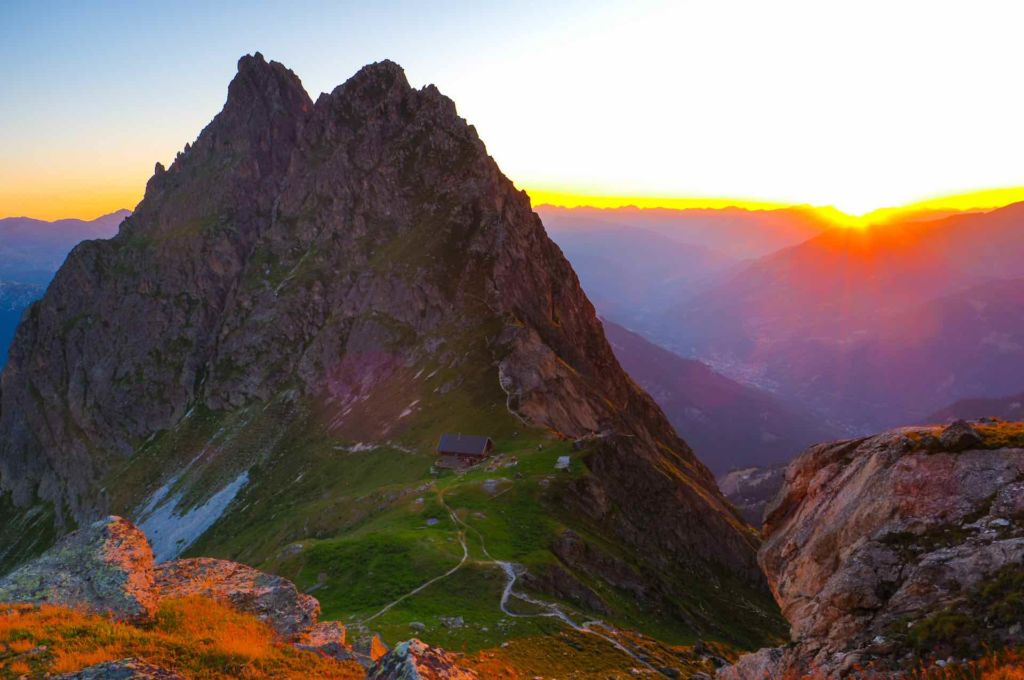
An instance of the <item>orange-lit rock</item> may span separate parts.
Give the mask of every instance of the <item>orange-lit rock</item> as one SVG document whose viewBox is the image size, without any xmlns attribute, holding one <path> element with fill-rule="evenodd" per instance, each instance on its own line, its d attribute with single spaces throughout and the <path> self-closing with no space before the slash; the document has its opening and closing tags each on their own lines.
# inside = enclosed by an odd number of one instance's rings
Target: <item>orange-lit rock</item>
<svg viewBox="0 0 1024 680">
<path fill-rule="evenodd" d="M 111 615 L 114 619 L 138 621 L 149 619 L 156 609 L 157 595 L 153 588 L 153 554 L 144 534 L 131 523 L 121 517 L 111 516 L 70 534 L 37 559 L 23 565 L 0 581 L 0 602 L 23 603 L 48 603 L 72 607 L 84 607 L 88 610 Z"/>
</svg>

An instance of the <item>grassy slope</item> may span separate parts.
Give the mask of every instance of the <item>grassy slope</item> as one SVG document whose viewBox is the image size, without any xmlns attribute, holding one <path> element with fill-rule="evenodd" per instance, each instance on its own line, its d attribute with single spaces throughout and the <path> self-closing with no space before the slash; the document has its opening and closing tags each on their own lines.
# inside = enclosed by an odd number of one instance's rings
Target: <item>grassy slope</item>
<svg viewBox="0 0 1024 680">
<path fill-rule="evenodd" d="M 291 578 L 321 599 L 325 616 L 356 625 L 410 590 L 456 566 L 463 556 L 458 533 L 465 530 L 470 557 L 460 570 L 398 604 L 366 625 L 390 643 L 416 635 L 428 642 L 475 653 L 510 640 L 540 639 L 568 628 L 549 617 L 509 618 L 498 607 L 506 576 L 491 558 L 524 564 L 533 574 L 558 561 L 548 548 L 559 533 L 568 527 L 607 553 L 633 564 L 631 551 L 608 541 L 582 517 L 573 516 L 560 499 L 572 477 L 584 473 L 583 452 L 543 431 L 530 430 L 508 412 L 486 340 L 495 334 L 480 328 L 448 339 L 448 352 L 396 371 L 367 394 L 339 426 L 336 405 L 297 395 L 297 390 L 283 390 L 270 402 L 218 413 L 197 404 L 178 425 L 138 443 L 137 454 L 111 474 L 104 484 L 112 511 L 134 518 L 145 499 L 180 472 L 170 494 L 182 494 L 181 510 L 199 505 L 245 470 L 250 480 L 217 522 L 186 553 L 235 559 Z M 706 577 L 680 572 L 682 608 L 715 625 L 696 627 L 665 611 L 642 610 L 633 597 L 570 567 L 566 569 L 607 603 L 612 623 L 679 645 L 701 638 L 725 640 L 750 649 L 779 639 L 785 629 L 770 598 L 726 579 L 711 585 Z M 462 474 L 432 474 L 433 445 L 444 430 L 486 434 L 495 439 L 503 460 L 517 465 Z M 555 472 L 554 464 L 559 455 L 573 455 L 573 473 Z M 570 604 L 580 621 L 601 617 Z M 446 627 L 441 618 L 462 616 L 462 627 Z M 455 512 L 464 525 L 450 520 L 444 503 Z M 494 493 L 483 488 L 487 479 L 497 480 Z M 514 610 L 537 614 L 520 601 Z M 410 629 L 412 621 L 424 624 L 423 631 Z"/>
<path fill-rule="evenodd" d="M 0 495 L 0 561 L 0 574 L 4 573 L 25 559 L 39 554 L 53 543 L 56 537 L 53 508 L 49 504 L 37 503 L 27 509 L 16 508 L 9 495 Z"/>
</svg>

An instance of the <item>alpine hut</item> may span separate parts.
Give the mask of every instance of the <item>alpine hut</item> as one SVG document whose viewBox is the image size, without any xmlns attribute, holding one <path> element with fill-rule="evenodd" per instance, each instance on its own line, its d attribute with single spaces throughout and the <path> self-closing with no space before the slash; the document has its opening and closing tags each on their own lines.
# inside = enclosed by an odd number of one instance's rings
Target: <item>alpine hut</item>
<svg viewBox="0 0 1024 680">
<path fill-rule="evenodd" d="M 458 469 L 470 467 L 482 461 L 491 455 L 494 449 L 493 441 L 489 437 L 481 436 L 445 433 L 441 437 L 436 450 L 438 467 Z"/>
</svg>

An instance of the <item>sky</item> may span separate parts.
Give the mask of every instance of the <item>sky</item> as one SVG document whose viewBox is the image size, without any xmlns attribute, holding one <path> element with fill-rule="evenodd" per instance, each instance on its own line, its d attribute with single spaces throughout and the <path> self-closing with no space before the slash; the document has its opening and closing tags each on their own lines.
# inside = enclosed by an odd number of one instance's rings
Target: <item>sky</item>
<svg viewBox="0 0 1024 680">
<path fill-rule="evenodd" d="M 1024 2 L 722 0 L 664 2 L 653 0 L 511 2 L 217 2 L 0 1 L 0 216 L 92 217 L 137 203 L 157 160 L 167 165 L 220 109 L 240 55 L 258 51 L 296 71 L 313 98 L 341 83 L 365 63 L 389 58 L 403 65 L 413 86 L 435 83 L 477 129 L 505 174 L 539 201 L 573 204 L 662 204 L 711 199 L 832 206 L 852 214 L 963 192 L 1024 186 L 1024 93 L 1018 72 L 1024 61 Z"/>
</svg>

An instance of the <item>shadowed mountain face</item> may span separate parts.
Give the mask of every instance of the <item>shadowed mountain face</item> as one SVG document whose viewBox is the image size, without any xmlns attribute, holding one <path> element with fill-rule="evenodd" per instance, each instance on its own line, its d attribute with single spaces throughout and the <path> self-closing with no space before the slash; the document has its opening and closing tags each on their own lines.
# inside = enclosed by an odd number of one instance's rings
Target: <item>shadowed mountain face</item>
<svg viewBox="0 0 1024 680">
<path fill-rule="evenodd" d="M 733 468 L 786 462 L 810 444 L 835 438 L 839 433 L 815 417 L 792 408 L 770 393 L 738 383 L 715 372 L 699 361 L 684 358 L 658 347 L 615 323 L 605 321 L 605 331 L 615 353 L 625 369 L 659 403 L 674 426 L 712 470 L 719 474 Z"/>
<path fill-rule="evenodd" d="M 915 420 L 961 397 L 1008 394 L 1024 383 L 1024 358 L 1020 322 L 1024 306 L 1019 278 L 1024 276 L 1024 265 L 1018 256 L 1024 237 L 1024 205 L 1014 205 L 988 213 L 961 215 L 933 221 L 891 224 L 866 230 L 835 230 L 763 258 L 677 305 L 663 316 L 663 322 L 644 329 L 678 352 L 708 360 L 715 368 L 771 386 L 781 394 L 860 430 Z"/>
<path fill-rule="evenodd" d="M 104 238 L 114 235 L 120 222 L 130 213 L 126 209 L 88 221 L 69 219 L 50 222 L 22 217 L 0 218 L 0 369 L 6 364 L 8 349 L 24 310 L 44 293 L 45 288 L 72 248 L 82 240 Z"/>
<path fill-rule="evenodd" d="M 678 631 L 703 631 L 756 645 L 775 626 L 754 559 L 755 536 L 724 501 L 709 471 L 675 432 L 655 403 L 620 368 L 572 269 L 545 232 L 527 197 L 502 175 L 472 128 L 433 86 L 413 90 L 399 67 L 387 61 L 367 67 L 313 104 L 293 72 L 258 55 L 241 59 L 224 108 L 168 170 L 158 166 L 142 201 L 115 238 L 78 245 L 18 330 L 0 392 L 0 481 L 8 563 L 36 549 L 17 538 L 54 521 L 61 528 L 113 511 L 133 517 L 168 557 L 189 550 L 237 558 L 287 572 L 306 587 L 331 587 L 324 608 L 368 614 L 401 592 L 401 578 L 372 567 L 380 559 L 410 579 L 457 558 L 456 527 L 436 517 L 473 524 L 490 553 L 528 566 L 534 587 L 591 609 L 646 620 L 636 605 Z M 444 431 L 491 436 L 520 476 L 501 466 L 484 478 L 438 478 L 430 474 L 433 446 Z M 721 614 L 737 592 L 767 607 L 765 617 L 739 623 Z M 489 590 L 503 570 L 490 570 L 473 587 Z M 554 462 L 567 455 L 571 471 L 556 477 Z"/>
</svg>

